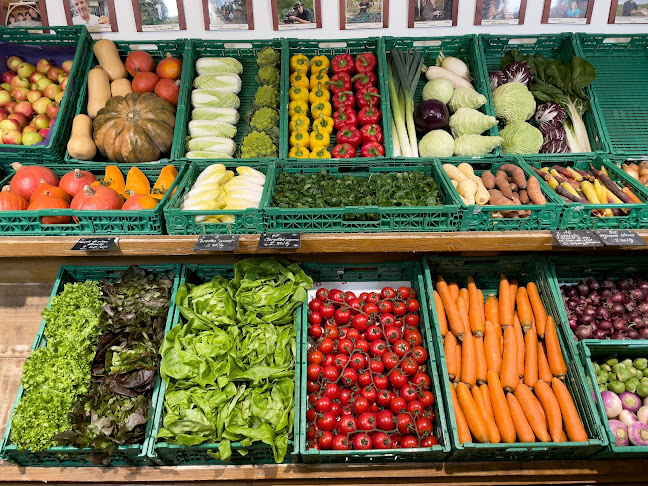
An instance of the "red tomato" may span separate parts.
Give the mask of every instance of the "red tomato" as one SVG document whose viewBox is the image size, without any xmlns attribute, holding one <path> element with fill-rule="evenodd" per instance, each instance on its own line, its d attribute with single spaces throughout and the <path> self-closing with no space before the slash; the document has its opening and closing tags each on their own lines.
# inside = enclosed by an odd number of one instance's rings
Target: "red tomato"
<svg viewBox="0 0 648 486">
<path fill-rule="evenodd" d="M 379 390 L 386 390 L 389 384 L 389 380 L 385 375 L 381 374 L 376 374 L 373 378 L 374 383 L 375 387 Z"/>
<path fill-rule="evenodd" d="M 334 366 L 330 365 L 325 367 L 324 368 L 322 372 L 322 376 L 330 381 L 336 381 L 339 376 L 339 370 Z"/>
<path fill-rule="evenodd" d="M 387 410 L 383 410 L 377 414 L 376 419 L 377 428 L 384 431 L 392 431 L 394 428 L 394 416 L 391 411 Z"/>
<path fill-rule="evenodd" d="M 377 398 L 376 403 L 381 407 L 389 407 L 390 404 L 392 399 L 393 395 L 392 393 L 384 389 L 377 391 Z"/>
<path fill-rule="evenodd" d="M 365 413 L 368 409 L 369 407 L 369 403 L 365 398 L 360 396 L 361 397 L 356 397 L 356 398 L 352 405 L 354 412 L 358 415 Z"/>
<path fill-rule="evenodd" d="M 333 302 L 338 304 L 344 302 L 344 294 L 341 290 L 337 289 L 331 289 L 329 292 L 329 299 Z"/>
<path fill-rule="evenodd" d="M 334 316 L 335 322 L 339 325 L 345 325 L 350 321 L 351 317 L 351 311 L 348 309 L 344 309 L 340 308 L 335 311 Z"/>
<path fill-rule="evenodd" d="M 316 298 L 322 302 L 326 301 L 328 298 L 328 292 L 326 289 L 322 288 L 320 289 L 318 289 L 316 293 Z"/>
<path fill-rule="evenodd" d="M 316 311 L 318 312 L 322 304 L 323 303 L 319 300 L 315 299 L 310 301 L 308 306 L 310 310 L 315 312 Z"/>
<path fill-rule="evenodd" d="M 417 389 L 412 383 L 406 383 L 400 390 L 400 396 L 405 399 L 406 402 L 411 402 L 417 399 Z"/>
<path fill-rule="evenodd" d="M 316 339 L 320 338 L 323 333 L 323 328 L 318 324 L 314 324 L 310 326 L 309 331 L 308 331 L 310 336 Z"/>
<path fill-rule="evenodd" d="M 416 427 L 418 432 L 420 436 L 427 437 L 433 434 L 433 425 L 431 420 L 427 418 L 423 417 L 416 420 Z"/>
<path fill-rule="evenodd" d="M 353 395 L 351 391 L 352 390 L 346 389 L 348 388 L 344 388 L 340 390 L 339 399 L 340 403 L 344 406 L 348 405 L 351 401 L 351 399 Z"/>
<path fill-rule="evenodd" d="M 321 364 L 324 360 L 324 356 L 322 352 L 318 350 L 312 352 L 310 352 L 307 359 L 308 363 L 315 364 Z"/>
<path fill-rule="evenodd" d="M 424 390 L 419 398 L 419 401 L 427 408 L 431 408 L 434 403 L 434 396 L 431 391 L 425 390 Z"/>
<path fill-rule="evenodd" d="M 408 403 L 408 411 L 412 416 L 416 418 L 423 417 L 425 412 L 425 408 L 421 402 L 417 400 L 415 400 Z"/>
<path fill-rule="evenodd" d="M 329 450 L 332 446 L 334 436 L 332 432 L 328 431 L 324 431 L 321 436 L 317 439 L 317 443 L 320 448 L 324 450 Z"/>
<path fill-rule="evenodd" d="M 349 301 L 357 297 L 356 296 L 353 291 L 345 291 L 347 292 L 343 292 L 345 302 L 348 304 Z"/>
<path fill-rule="evenodd" d="M 355 346 L 356 348 L 364 353 L 368 353 L 370 348 L 370 346 L 367 340 L 361 338 L 356 341 Z"/>
<path fill-rule="evenodd" d="M 422 438 L 421 445 L 423 447 L 433 447 L 433 446 L 438 444 L 438 441 L 435 436 L 432 435 L 423 439 Z"/>
<path fill-rule="evenodd" d="M 390 406 L 390 410 L 395 414 L 406 412 L 407 412 L 407 404 L 404 399 L 398 396 L 394 395 L 391 401 Z"/>
<path fill-rule="evenodd" d="M 324 412 L 317 420 L 317 425 L 320 430 L 327 431 L 332 431 L 336 424 L 336 420 L 334 415 L 330 412 Z"/>
<path fill-rule="evenodd" d="M 375 414 L 377 414 L 380 410 L 380 408 L 377 403 L 372 403 L 374 404 L 370 404 L 369 411 Z"/>
<path fill-rule="evenodd" d="M 389 375 L 389 381 L 392 386 L 399 389 L 406 385 L 408 381 L 408 378 L 401 369 L 394 369 Z"/>
<path fill-rule="evenodd" d="M 413 376 L 412 381 L 413 383 L 422 387 L 422 388 L 429 389 L 431 384 L 431 381 L 428 375 L 424 373 L 417 373 Z"/>
<path fill-rule="evenodd" d="M 319 379 L 323 369 L 319 364 L 312 364 L 308 366 L 307 371 L 307 376 L 309 380 L 314 381 L 318 380 Z"/>
<path fill-rule="evenodd" d="M 378 307 L 373 303 L 368 303 L 363 306 L 362 311 L 367 314 L 370 315 L 374 315 L 378 314 Z"/>
<path fill-rule="evenodd" d="M 340 390 L 338 385 L 334 383 L 328 383 L 325 387 L 324 392 L 325 396 L 331 399 L 332 400 L 334 400 L 338 398 L 340 394 Z"/>
<path fill-rule="evenodd" d="M 395 292 L 393 288 L 389 287 L 384 287 L 381 291 L 380 296 L 381 294 L 382 299 L 391 299 L 395 297 Z"/>
<path fill-rule="evenodd" d="M 382 432 L 377 432 L 372 439 L 374 449 L 390 449 L 395 447 L 394 442 L 389 435 Z"/>
<path fill-rule="evenodd" d="M 383 356 L 387 351 L 387 346 L 385 342 L 381 340 L 375 340 L 371 343 L 370 348 L 370 352 L 372 356 L 379 357 Z"/>
<path fill-rule="evenodd" d="M 376 304 L 380 299 L 380 295 L 379 294 L 375 292 L 371 292 L 367 297 L 367 299 L 366 299 L 368 303 Z"/>
<path fill-rule="evenodd" d="M 316 420 L 317 416 L 317 414 L 314 408 L 309 408 L 306 413 L 306 417 L 308 422 L 312 423 Z"/>
<path fill-rule="evenodd" d="M 306 437 L 310 440 L 316 439 L 315 438 L 317 430 L 316 426 L 309 424 L 307 428 L 307 432 Z"/>
<path fill-rule="evenodd" d="M 346 337 L 351 340 L 353 341 L 358 340 L 360 335 L 359 331 L 354 328 L 347 328 L 346 333 Z"/>
<path fill-rule="evenodd" d="M 370 372 L 367 370 L 364 371 L 358 374 L 358 384 L 360 387 L 364 387 L 370 385 L 372 382 L 372 378 Z"/>
<path fill-rule="evenodd" d="M 402 336 L 402 334 L 401 330 L 397 327 L 393 326 L 388 326 L 390 327 L 386 327 L 385 333 L 387 340 L 389 344 L 393 344 L 400 340 Z"/>
<path fill-rule="evenodd" d="M 362 292 L 359 296 L 360 300 L 364 302 L 367 298 L 369 294 L 366 292 Z"/>
<path fill-rule="evenodd" d="M 417 346 L 412 349 L 412 356 L 419 364 L 423 364 L 426 362 L 427 358 L 427 352 L 424 348 L 420 346 Z"/>
<path fill-rule="evenodd" d="M 353 353 L 355 354 L 351 355 L 350 360 L 349 366 L 350 366 L 357 371 L 362 369 L 366 367 L 367 365 L 367 361 L 364 355 L 359 353 Z"/>
<path fill-rule="evenodd" d="M 420 333 L 416 330 L 410 329 L 405 331 L 404 336 L 405 341 L 409 343 L 411 347 L 420 346 L 422 343 L 422 337 Z"/>
<path fill-rule="evenodd" d="M 382 362 L 379 358 L 371 358 L 369 362 L 369 368 L 372 373 L 382 373 L 384 370 L 384 366 Z"/>
<path fill-rule="evenodd" d="M 372 448 L 372 438 L 370 434 L 366 433 L 359 433 L 354 436 L 353 443 L 353 448 L 356 450 L 368 450 Z"/>
<path fill-rule="evenodd" d="M 367 400 L 370 404 L 375 403 L 377 398 L 377 394 L 376 389 L 372 386 L 369 385 L 364 387 L 361 391 L 361 396 Z"/>
<path fill-rule="evenodd" d="M 394 316 L 390 313 L 388 314 L 381 314 L 379 318 L 381 325 L 385 328 L 389 328 L 387 327 L 392 326 L 395 324 L 395 320 Z"/>
<path fill-rule="evenodd" d="M 321 413 L 325 412 L 329 412 L 331 409 L 332 402 L 330 398 L 329 398 L 325 396 L 320 398 L 315 402 L 315 407 L 316 411 Z"/>
<path fill-rule="evenodd" d="M 400 358 L 404 357 L 410 350 L 411 348 L 407 341 L 401 339 L 393 343 L 393 350 L 399 357 Z"/>
<path fill-rule="evenodd" d="M 340 370 L 340 371 L 345 367 L 349 360 L 349 357 L 345 354 L 341 353 L 336 355 L 334 360 L 333 362 L 333 366 L 334 366 Z"/>
<path fill-rule="evenodd" d="M 320 388 L 320 384 L 318 382 L 312 381 L 307 381 L 307 392 L 312 393 L 318 392 Z"/>
<path fill-rule="evenodd" d="M 406 287 L 402 286 L 404 287 L 400 287 L 396 290 L 396 294 L 397 298 L 404 300 L 408 299 L 410 295 L 410 289 Z"/>
<path fill-rule="evenodd" d="M 339 403 L 334 401 L 331 405 L 330 412 L 337 418 L 341 415 L 342 411 L 342 407 Z"/>
<path fill-rule="evenodd" d="M 404 322 L 407 326 L 412 327 L 417 327 L 419 324 L 419 315 L 417 314 L 408 314 L 405 316 L 405 320 Z"/>
<path fill-rule="evenodd" d="M 372 325 L 367 328 L 366 333 L 367 339 L 370 341 L 374 341 L 382 338 L 382 330 L 379 326 L 373 325 Z"/>
<path fill-rule="evenodd" d="M 393 310 L 393 314 L 396 316 L 400 317 L 405 315 L 407 311 L 407 308 L 405 303 L 401 301 L 394 303 Z"/>
<path fill-rule="evenodd" d="M 326 366 L 333 365 L 334 363 L 335 355 L 333 354 L 329 354 L 327 355 L 326 355 L 323 364 L 322 362 L 322 366 Z"/>
<path fill-rule="evenodd" d="M 345 355 L 349 355 L 353 352 L 354 348 L 354 345 L 350 338 L 343 338 L 345 339 L 340 339 L 338 342 L 338 348 L 339 352 L 345 354 Z"/>
<path fill-rule="evenodd" d="M 356 315 L 361 311 L 362 307 L 362 301 L 358 298 L 352 298 L 348 303 L 349 306 L 353 315 Z"/>
<path fill-rule="evenodd" d="M 412 313 L 418 312 L 420 307 L 418 300 L 412 298 L 407 301 L 407 312 Z"/>
<path fill-rule="evenodd" d="M 383 301 L 379 301 L 377 305 L 380 313 L 383 314 L 388 314 L 392 312 L 393 306 L 391 302 L 387 300 L 381 300 Z"/>
<path fill-rule="evenodd" d="M 382 357 L 382 362 L 386 370 L 391 370 L 396 367 L 399 362 L 399 358 L 395 353 L 391 352 L 386 352 Z"/>
<path fill-rule="evenodd" d="M 348 434 L 357 431 L 357 422 L 355 417 L 351 416 L 342 416 L 338 423 L 338 431 L 342 434 Z"/>
<path fill-rule="evenodd" d="M 415 448 L 419 447 L 419 443 L 417 439 L 413 436 L 412 435 L 408 435 L 403 437 L 400 441 L 400 447 L 404 449 L 411 448 Z M 334 444 L 334 449 L 335 447 L 335 442 Z"/>
<path fill-rule="evenodd" d="M 412 432 L 414 428 L 414 421 L 410 414 L 406 413 L 399 413 L 396 418 L 396 425 L 399 432 L 404 435 Z"/>
<path fill-rule="evenodd" d="M 355 384 L 358 380 L 358 376 L 357 371 L 352 368 L 348 367 L 343 371 L 342 376 L 342 382 L 347 386 L 351 386 Z"/>
<path fill-rule="evenodd" d="M 324 329 L 324 333 L 325 337 L 327 337 L 333 340 L 338 339 L 339 335 L 339 328 L 334 326 L 329 326 L 327 325 Z"/>
<path fill-rule="evenodd" d="M 324 338 L 320 344 L 319 344 L 318 348 L 321 352 L 325 354 L 329 354 L 334 351 L 335 346 L 333 341 L 329 338 Z"/>
<path fill-rule="evenodd" d="M 335 308 L 332 304 L 328 303 L 323 303 L 320 307 L 319 311 L 323 318 L 325 319 L 329 319 L 333 317 L 335 312 Z"/>
<path fill-rule="evenodd" d="M 368 412 L 362 412 L 358 417 L 357 424 L 359 430 L 371 430 L 376 428 L 376 417 L 374 413 Z"/>
<path fill-rule="evenodd" d="M 358 314 L 354 316 L 351 325 L 361 333 L 366 331 L 368 327 L 368 318 L 366 315 L 362 314 Z"/>
<path fill-rule="evenodd" d="M 419 366 L 413 358 L 408 357 L 403 360 L 401 364 L 401 368 L 406 375 L 411 376 L 416 375 L 419 370 Z"/>
<path fill-rule="evenodd" d="M 351 446 L 350 442 L 345 435 L 338 435 L 333 438 L 332 445 L 332 449 L 335 450 L 350 450 Z"/>
<path fill-rule="evenodd" d="M 308 395 L 308 401 L 310 405 L 315 405 L 313 404 L 317 401 L 318 397 L 315 393 L 312 393 Z"/>
</svg>

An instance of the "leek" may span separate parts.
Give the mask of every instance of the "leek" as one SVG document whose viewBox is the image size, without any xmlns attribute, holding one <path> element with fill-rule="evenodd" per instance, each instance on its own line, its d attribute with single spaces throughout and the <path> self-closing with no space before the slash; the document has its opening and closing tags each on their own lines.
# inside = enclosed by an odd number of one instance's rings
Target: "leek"
<svg viewBox="0 0 648 486">
<path fill-rule="evenodd" d="M 394 48 L 391 53 L 394 66 L 388 74 L 390 78 L 390 94 L 393 106 L 396 101 L 394 109 L 394 121 L 396 125 L 401 150 L 405 156 L 419 157 L 418 144 L 414 119 L 414 96 L 420 76 L 423 60 L 419 52 L 408 53 Z M 396 71 L 398 80 L 394 77 L 394 67 Z"/>
</svg>

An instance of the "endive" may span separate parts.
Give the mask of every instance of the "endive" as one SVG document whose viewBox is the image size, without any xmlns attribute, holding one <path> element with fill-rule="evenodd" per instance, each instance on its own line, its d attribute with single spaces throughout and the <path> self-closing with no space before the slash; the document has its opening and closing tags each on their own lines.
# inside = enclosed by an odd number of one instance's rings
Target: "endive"
<svg viewBox="0 0 648 486">
<path fill-rule="evenodd" d="M 196 108 L 201 107 L 228 108 L 238 109 L 240 106 L 240 99 L 236 94 L 224 92 L 212 89 L 193 89 L 191 96 L 191 100 L 192 106 Z"/>
<path fill-rule="evenodd" d="M 232 156 L 226 153 L 214 151 L 204 150 L 199 151 L 190 151 L 186 152 L 186 158 L 191 159 L 224 159 L 233 158 Z"/>
<path fill-rule="evenodd" d="M 237 94 L 241 91 L 242 83 L 240 77 L 236 74 L 204 74 L 195 78 L 193 84 L 194 88 L 201 88 L 214 90 L 222 92 Z"/>
<path fill-rule="evenodd" d="M 225 153 L 232 156 L 236 150 L 236 145 L 234 141 L 228 138 L 208 136 L 210 137 L 200 137 L 189 140 L 186 144 L 186 149 L 189 151 L 201 151 L 206 150 Z"/>
<path fill-rule="evenodd" d="M 261 172 L 257 170 L 247 166 L 239 166 L 236 170 L 237 174 L 242 175 L 246 175 L 255 176 L 265 180 L 265 175 Z"/>
<path fill-rule="evenodd" d="M 229 138 L 233 138 L 236 134 L 237 130 L 235 126 L 230 124 L 212 120 L 191 120 L 188 125 L 188 130 L 189 134 L 192 138 L 213 136 Z"/>
<path fill-rule="evenodd" d="M 208 120 L 217 121 L 234 125 L 236 125 L 240 118 L 238 111 L 234 108 L 216 107 L 210 107 L 206 106 L 193 109 L 191 115 L 192 120 Z"/>
<path fill-rule="evenodd" d="M 200 75 L 212 73 L 228 73 L 239 74 L 243 72 L 243 66 L 238 60 L 232 57 L 203 57 L 198 59 L 195 64 L 196 71 Z"/>
</svg>

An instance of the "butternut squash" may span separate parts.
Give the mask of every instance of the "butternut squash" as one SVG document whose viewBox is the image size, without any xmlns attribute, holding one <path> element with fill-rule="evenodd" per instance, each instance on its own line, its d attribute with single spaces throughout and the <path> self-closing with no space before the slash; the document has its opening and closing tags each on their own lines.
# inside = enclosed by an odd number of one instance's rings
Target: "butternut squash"
<svg viewBox="0 0 648 486">
<path fill-rule="evenodd" d="M 70 155 L 75 158 L 81 160 L 92 160 L 96 154 L 96 146 L 92 137 L 92 121 L 89 116 L 81 114 L 75 116 L 73 122 L 71 135 L 67 145 L 67 149 Z"/>
<path fill-rule="evenodd" d="M 101 68 L 105 70 L 109 77 L 110 81 L 126 78 L 128 74 L 124 64 L 120 57 L 114 42 L 108 39 L 101 39 L 94 43 L 93 50 L 95 55 Z"/>
<path fill-rule="evenodd" d="M 131 85 L 131 82 L 127 79 L 117 79 L 111 83 L 111 93 L 112 97 L 119 96 L 124 96 L 129 93 L 133 92 Z"/>
<path fill-rule="evenodd" d="M 98 111 L 103 108 L 111 97 L 110 81 L 107 72 L 100 68 L 95 68 L 90 70 L 88 76 L 88 100 L 87 111 L 89 118 L 93 119 L 97 117 Z"/>
</svg>

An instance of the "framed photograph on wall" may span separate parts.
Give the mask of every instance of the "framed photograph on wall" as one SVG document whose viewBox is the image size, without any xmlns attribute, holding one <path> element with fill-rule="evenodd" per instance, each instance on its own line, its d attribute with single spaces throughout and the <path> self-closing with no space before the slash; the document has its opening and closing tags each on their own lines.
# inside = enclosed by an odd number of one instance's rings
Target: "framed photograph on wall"
<svg viewBox="0 0 648 486">
<path fill-rule="evenodd" d="M 545 0 L 545 4 L 542 19 L 542 23 L 547 24 L 590 24 L 594 4 L 594 0 Z"/>
<path fill-rule="evenodd" d="M 139 32 L 168 31 L 179 30 L 186 30 L 185 12 L 184 11 L 183 0 L 132 0 L 134 17 L 138 33 Z"/>
<path fill-rule="evenodd" d="M 340 30 L 376 28 L 387 28 L 389 17 L 389 0 L 339 0 L 340 18 Z"/>
<path fill-rule="evenodd" d="M 445 27 L 457 25 L 457 16 L 459 0 L 409 0 L 408 28 L 431 27 Z"/>
<path fill-rule="evenodd" d="M 271 0 L 273 27 L 274 30 L 294 30 L 322 28 L 321 0 Z M 330 2 L 333 0 L 326 0 Z"/>
<path fill-rule="evenodd" d="M 612 0 L 608 23 L 612 24 L 619 23 L 648 23 L 648 0 Z"/>
<path fill-rule="evenodd" d="M 2 0 L 0 5 L 1 9 L 2 25 L 10 27 L 31 27 L 48 26 L 47 10 L 45 0 Z"/>
<path fill-rule="evenodd" d="M 475 19 L 475 25 L 496 25 L 500 24 L 519 25 L 524 24 L 524 19 L 526 11 L 527 0 L 477 0 L 476 4 Z"/>
<path fill-rule="evenodd" d="M 252 0 L 202 0 L 205 26 L 205 30 L 254 30 L 254 25 Z"/>
<path fill-rule="evenodd" d="M 89 32 L 117 32 L 118 28 L 114 2 L 114 0 L 62 0 L 64 10 L 68 25 L 85 25 Z"/>
</svg>

